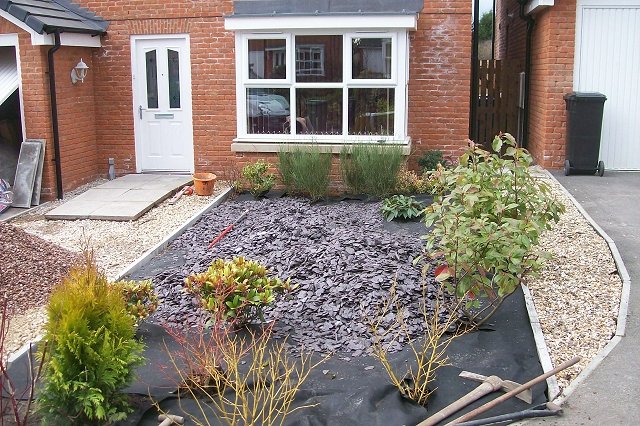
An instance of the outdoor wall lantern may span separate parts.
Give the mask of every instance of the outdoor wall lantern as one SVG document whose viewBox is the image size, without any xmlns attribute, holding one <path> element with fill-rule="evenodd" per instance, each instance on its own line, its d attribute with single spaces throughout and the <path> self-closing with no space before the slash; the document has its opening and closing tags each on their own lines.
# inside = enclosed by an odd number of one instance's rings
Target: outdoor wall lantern
<svg viewBox="0 0 640 426">
<path fill-rule="evenodd" d="M 72 69 L 71 74 L 71 80 L 73 84 L 75 84 L 79 81 L 83 82 L 87 74 L 89 68 L 86 63 L 83 62 L 82 57 L 81 59 L 76 66 Z"/>
</svg>

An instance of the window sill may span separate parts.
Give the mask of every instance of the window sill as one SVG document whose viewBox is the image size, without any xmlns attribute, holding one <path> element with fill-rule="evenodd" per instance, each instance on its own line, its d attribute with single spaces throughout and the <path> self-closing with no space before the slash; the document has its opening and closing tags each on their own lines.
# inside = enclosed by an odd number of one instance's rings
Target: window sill
<svg viewBox="0 0 640 426">
<path fill-rule="evenodd" d="M 311 143 L 307 140 L 301 141 L 291 141 L 290 143 L 263 141 L 247 138 L 235 138 L 231 146 L 231 152 L 277 153 L 287 149 L 288 146 L 303 147 L 308 147 L 319 146 L 324 152 L 328 152 L 334 154 L 339 154 L 346 145 L 351 145 L 362 142 L 344 143 L 333 142 Z M 387 142 L 388 145 L 401 145 L 403 149 L 403 154 L 408 156 L 411 151 L 411 138 L 407 137 L 403 143 L 393 143 Z"/>
</svg>

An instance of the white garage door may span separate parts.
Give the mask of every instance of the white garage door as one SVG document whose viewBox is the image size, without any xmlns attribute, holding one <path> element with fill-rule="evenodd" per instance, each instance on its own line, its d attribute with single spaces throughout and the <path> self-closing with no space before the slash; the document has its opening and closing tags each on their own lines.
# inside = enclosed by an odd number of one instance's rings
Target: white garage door
<svg viewBox="0 0 640 426">
<path fill-rule="evenodd" d="M 576 57 L 574 77 L 574 91 L 601 92 L 607 96 L 604 112 L 600 156 L 607 169 L 630 170 L 640 170 L 640 0 L 578 0 L 577 9 L 576 48 Z"/>
</svg>

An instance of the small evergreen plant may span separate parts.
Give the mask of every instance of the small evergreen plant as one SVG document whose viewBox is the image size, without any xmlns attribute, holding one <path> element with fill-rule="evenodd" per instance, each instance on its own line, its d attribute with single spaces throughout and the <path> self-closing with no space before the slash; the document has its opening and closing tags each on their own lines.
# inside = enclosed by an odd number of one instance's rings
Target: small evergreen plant
<svg viewBox="0 0 640 426">
<path fill-rule="evenodd" d="M 103 424 L 125 419 L 130 410 L 126 396 L 120 391 L 132 381 L 134 368 L 142 363 L 141 352 L 144 346 L 134 339 L 135 326 L 133 318 L 128 314 L 120 289 L 109 284 L 105 276 L 97 270 L 92 255 L 87 253 L 84 265 L 74 268 L 52 294 L 47 308 L 48 318 L 45 336 L 48 348 L 42 379 L 42 386 L 37 399 L 38 410 L 43 417 L 43 425 L 74 425 Z"/>
</svg>

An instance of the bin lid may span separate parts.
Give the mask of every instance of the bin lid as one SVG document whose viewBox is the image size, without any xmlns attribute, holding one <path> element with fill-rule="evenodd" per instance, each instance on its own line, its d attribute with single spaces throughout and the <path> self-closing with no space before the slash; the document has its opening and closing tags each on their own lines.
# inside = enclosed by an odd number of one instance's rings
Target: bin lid
<svg viewBox="0 0 640 426">
<path fill-rule="evenodd" d="M 601 93 L 597 92 L 572 92 L 564 95 L 564 101 L 584 101 L 588 102 L 590 101 L 594 102 L 598 101 L 599 102 L 603 102 L 607 99 L 605 95 Z"/>
</svg>

